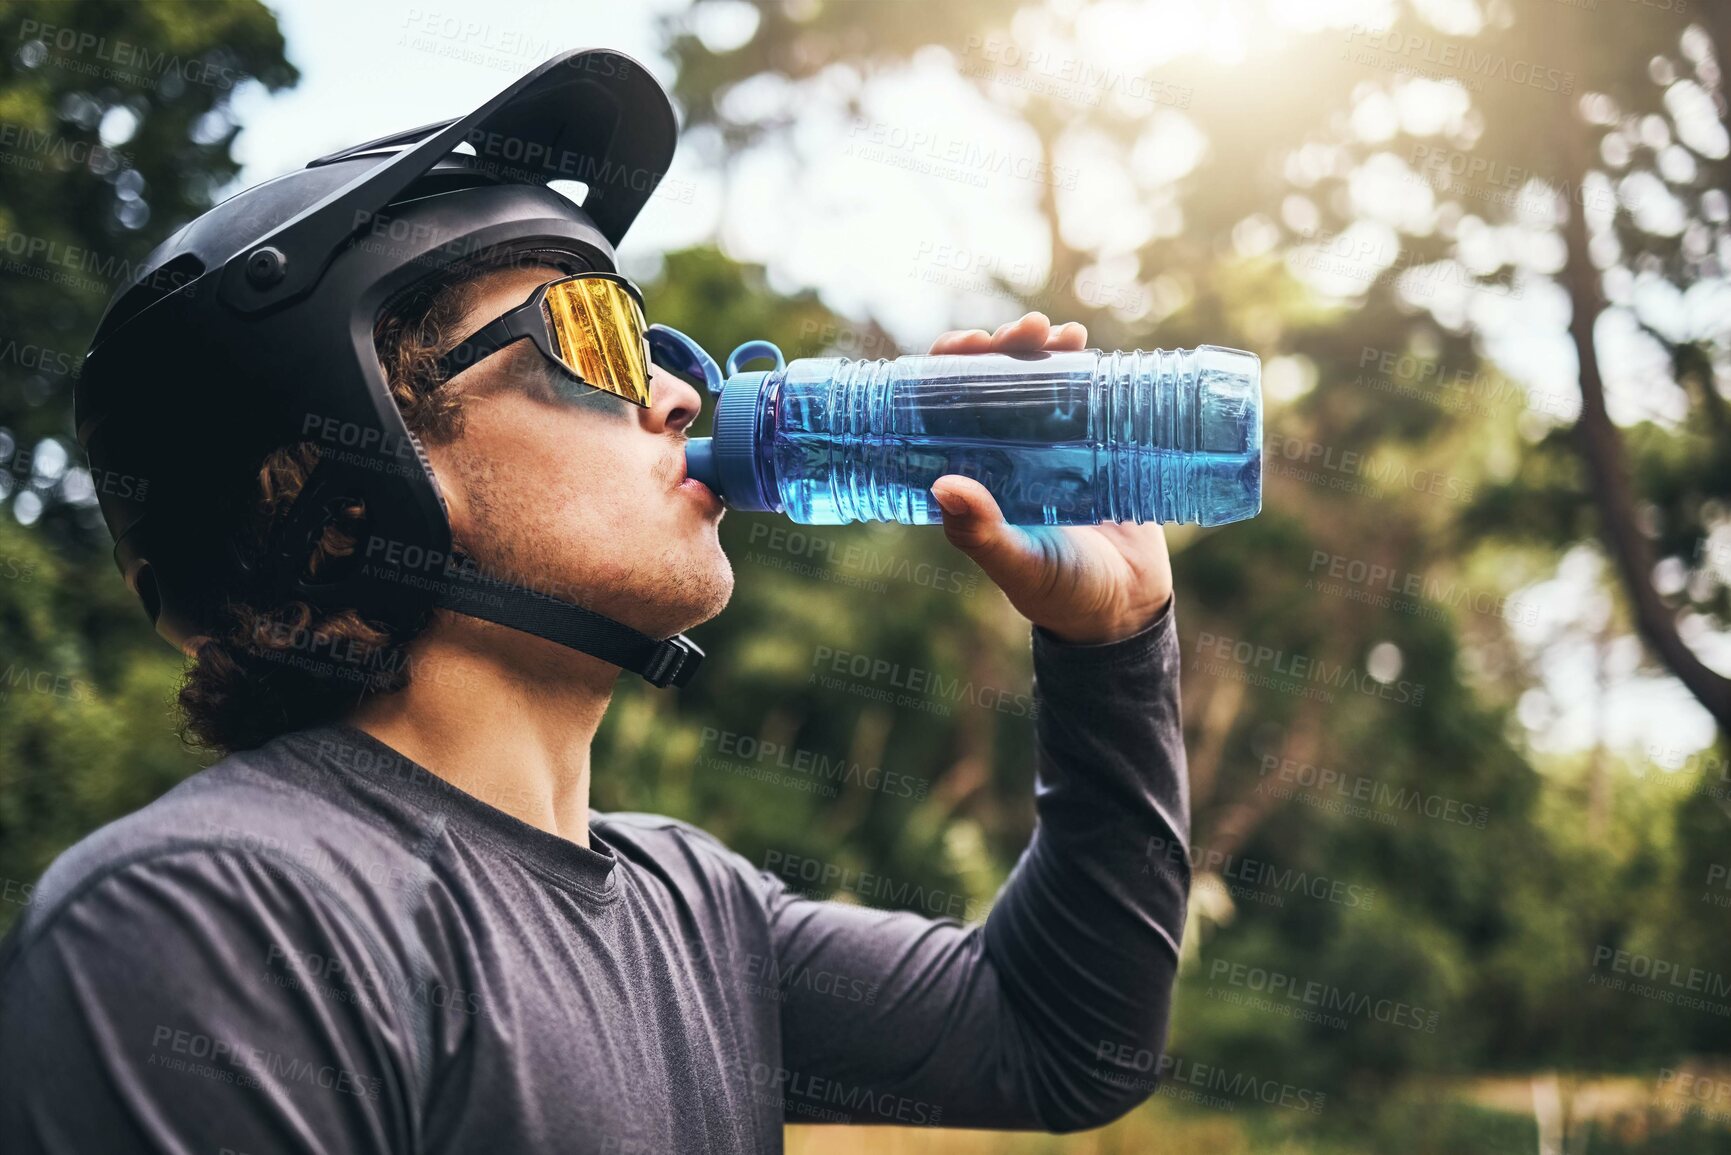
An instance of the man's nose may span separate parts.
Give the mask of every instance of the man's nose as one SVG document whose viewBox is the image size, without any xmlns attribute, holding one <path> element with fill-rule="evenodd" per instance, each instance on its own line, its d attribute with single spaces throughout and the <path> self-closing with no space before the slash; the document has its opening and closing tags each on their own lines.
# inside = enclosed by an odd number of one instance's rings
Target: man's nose
<svg viewBox="0 0 1731 1155">
<path fill-rule="evenodd" d="M 642 411 L 642 420 L 649 431 L 654 433 L 681 432 L 693 423 L 701 413 L 702 397 L 698 390 L 682 379 L 655 366 L 650 367 L 651 404 Z"/>
</svg>

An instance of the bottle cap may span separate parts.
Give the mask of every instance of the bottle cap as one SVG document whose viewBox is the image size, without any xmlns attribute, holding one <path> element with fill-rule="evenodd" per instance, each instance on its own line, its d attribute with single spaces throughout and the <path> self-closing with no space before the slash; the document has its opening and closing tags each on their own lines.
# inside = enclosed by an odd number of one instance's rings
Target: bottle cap
<svg viewBox="0 0 1731 1155">
<path fill-rule="evenodd" d="M 713 434 L 707 454 L 713 462 L 713 474 L 719 486 L 716 490 L 731 508 L 764 512 L 775 507 L 764 492 L 759 472 L 758 412 L 763 383 L 768 372 L 735 373 L 729 378 L 717 401 Z M 688 445 L 688 470 L 690 466 L 690 450 Z"/>
</svg>

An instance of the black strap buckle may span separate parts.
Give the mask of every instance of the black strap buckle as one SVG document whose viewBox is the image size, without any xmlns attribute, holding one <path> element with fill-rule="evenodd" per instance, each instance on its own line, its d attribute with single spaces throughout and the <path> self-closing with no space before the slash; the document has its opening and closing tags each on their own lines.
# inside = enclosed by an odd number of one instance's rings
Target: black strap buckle
<svg viewBox="0 0 1731 1155">
<path fill-rule="evenodd" d="M 704 651 L 682 633 L 660 642 L 641 676 L 651 684 L 661 688 L 671 685 L 683 687 L 691 680 L 705 655 Z"/>
</svg>

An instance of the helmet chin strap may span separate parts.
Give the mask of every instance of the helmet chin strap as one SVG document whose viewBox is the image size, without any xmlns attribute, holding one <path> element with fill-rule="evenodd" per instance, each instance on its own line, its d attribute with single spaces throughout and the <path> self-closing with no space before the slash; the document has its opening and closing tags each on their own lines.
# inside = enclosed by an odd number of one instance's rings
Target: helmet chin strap
<svg viewBox="0 0 1731 1155">
<path fill-rule="evenodd" d="M 465 563 L 446 567 L 435 604 L 439 607 L 521 631 L 598 658 L 639 675 L 656 687 L 684 686 L 693 678 L 705 653 L 682 633 L 661 641 L 599 613 L 549 595 L 489 578 Z"/>
<path fill-rule="evenodd" d="M 638 675 L 657 687 L 683 686 L 690 682 L 705 655 L 699 647 L 682 634 L 659 640 L 595 611 L 487 574 L 459 550 L 453 547 L 437 575 L 417 576 L 417 583 L 435 584 L 434 606 L 511 628 L 596 657 Z M 320 474 L 330 464 L 321 460 L 294 501 L 288 513 L 271 527 L 267 552 L 273 572 L 288 576 L 307 557 L 331 518 L 329 493 L 343 491 L 339 480 L 322 485 Z M 420 439 L 411 433 L 408 440 L 433 483 L 441 504 L 449 509 Z M 277 597 L 307 597 L 309 591 L 291 586 L 278 592 Z"/>
</svg>

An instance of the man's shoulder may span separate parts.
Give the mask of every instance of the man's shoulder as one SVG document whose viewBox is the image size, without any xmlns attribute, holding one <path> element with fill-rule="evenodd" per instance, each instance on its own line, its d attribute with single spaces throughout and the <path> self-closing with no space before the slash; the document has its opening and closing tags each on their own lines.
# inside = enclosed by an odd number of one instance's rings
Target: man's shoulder
<svg viewBox="0 0 1731 1155">
<path fill-rule="evenodd" d="M 617 852 L 642 864 L 652 864 L 662 870 L 696 872 L 712 878 L 724 876 L 754 884 L 758 872 L 745 857 L 735 852 L 713 834 L 683 820 L 663 815 L 638 812 L 609 812 L 594 815 L 594 827 Z"/>
<path fill-rule="evenodd" d="M 384 878 L 411 879 L 427 869 L 412 850 L 413 837 L 370 818 L 311 783 L 319 771 L 292 755 L 280 740 L 252 750 L 236 753 L 193 775 L 147 805 L 90 833 L 58 856 L 34 886 L 20 932 L 27 935 L 50 922 L 82 894 L 118 876 L 174 862 L 188 879 L 202 879 L 213 888 L 221 887 L 219 864 L 267 873 L 299 889 L 344 899 Z"/>
<path fill-rule="evenodd" d="M 731 852 L 717 837 L 687 821 L 664 815 L 642 812 L 623 811 L 593 814 L 593 824 L 611 844 L 650 848 L 689 847 L 705 855 L 733 856 Z"/>
</svg>

